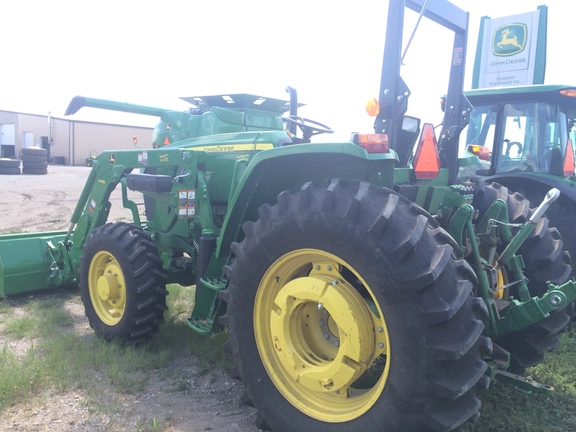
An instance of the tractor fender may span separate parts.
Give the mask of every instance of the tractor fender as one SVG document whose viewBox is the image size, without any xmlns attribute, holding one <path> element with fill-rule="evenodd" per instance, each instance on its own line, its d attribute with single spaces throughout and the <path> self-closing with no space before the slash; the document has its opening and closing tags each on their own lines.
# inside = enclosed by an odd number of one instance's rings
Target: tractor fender
<svg viewBox="0 0 576 432">
<path fill-rule="evenodd" d="M 493 175 L 483 179 L 487 182 L 496 182 L 501 184 L 511 190 L 515 191 L 519 189 L 532 189 L 540 191 L 545 189 L 545 192 L 552 188 L 556 188 L 560 190 L 561 194 L 572 201 L 576 201 L 576 177 L 566 178 L 546 174 L 534 173 L 504 173 Z M 531 203 L 534 205 L 540 204 L 538 203 Z"/>
<path fill-rule="evenodd" d="M 322 183 L 331 178 L 339 178 L 347 180 L 357 179 L 371 182 L 383 186 L 392 187 L 393 169 L 398 160 L 395 152 L 391 150 L 387 153 L 369 154 L 362 148 L 352 143 L 327 143 L 315 144 L 307 143 L 274 148 L 259 152 L 250 161 L 229 200 L 227 217 L 224 221 L 215 256 L 226 260 L 231 243 L 241 240 L 242 224 L 246 221 L 254 221 L 258 219 L 258 208 L 263 205 L 276 203 L 278 194 L 286 190 L 296 192 L 306 183 L 310 181 Z"/>
</svg>

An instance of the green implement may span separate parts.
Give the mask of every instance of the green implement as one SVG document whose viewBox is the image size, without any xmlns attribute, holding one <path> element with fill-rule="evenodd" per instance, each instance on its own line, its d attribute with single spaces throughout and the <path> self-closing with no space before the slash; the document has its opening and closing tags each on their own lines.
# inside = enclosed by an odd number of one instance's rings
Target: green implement
<svg viewBox="0 0 576 432">
<path fill-rule="evenodd" d="M 53 275 L 58 271 L 56 261 L 53 252 L 57 244 L 65 239 L 66 231 L 55 231 L 30 234 L 12 234 L 0 236 L 0 296 L 4 297 L 10 295 L 26 293 L 54 287 Z"/>
</svg>

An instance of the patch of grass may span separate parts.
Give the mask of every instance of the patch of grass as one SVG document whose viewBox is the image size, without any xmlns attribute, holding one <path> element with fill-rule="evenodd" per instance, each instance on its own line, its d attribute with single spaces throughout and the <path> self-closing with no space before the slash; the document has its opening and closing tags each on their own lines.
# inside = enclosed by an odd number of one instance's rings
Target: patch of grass
<svg viewBox="0 0 576 432">
<path fill-rule="evenodd" d="M 477 423 L 466 427 L 465 432 L 492 432 L 496 431 L 519 432 L 563 432 L 576 430 L 576 412 L 574 408 L 576 401 L 576 369 L 573 364 L 576 357 L 576 324 L 571 324 L 570 330 L 561 335 L 561 343 L 555 351 L 547 354 L 543 363 L 526 371 L 538 382 L 555 387 L 555 392 L 550 395 L 533 393 L 527 394 L 516 389 L 512 386 L 496 382 L 487 390 L 479 396 L 483 404 L 481 417 Z"/>
<path fill-rule="evenodd" d="M 41 358 L 34 348 L 30 348 L 22 357 L 15 356 L 5 345 L 0 352 L 0 408 L 4 408 L 10 404 L 15 402 L 24 397 L 33 394 L 44 385 L 46 378 L 46 372 Z"/>
<path fill-rule="evenodd" d="M 34 317 L 26 316 L 13 319 L 6 322 L 4 332 L 9 335 L 13 337 L 18 339 L 26 337 L 31 337 L 34 331 L 36 330 L 38 322 Z"/>
<path fill-rule="evenodd" d="M 196 376 L 209 373 L 216 365 L 228 370 L 231 360 L 221 347 L 228 337 L 226 332 L 209 337 L 199 335 L 191 330 L 186 323 L 193 306 L 194 288 L 170 284 L 165 323 L 150 343 L 137 347 L 105 342 L 91 333 L 80 335 L 74 331 L 73 319 L 65 304 L 78 301 L 77 295 L 64 292 L 53 294 L 0 301 L 0 332 L 9 341 L 4 347 L 0 346 L 0 410 L 51 387 L 64 391 L 70 388 L 82 389 L 89 398 L 84 402 L 89 411 L 98 415 L 114 413 L 119 408 L 122 395 L 140 392 L 157 377 L 170 383 L 166 391 L 177 393 L 189 391 L 192 374 Z M 573 362 L 576 357 L 576 325 L 572 324 L 571 330 L 562 335 L 560 345 L 555 352 L 547 354 L 545 363 L 529 370 L 529 374 L 537 381 L 555 386 L 556 392 L 551 395 L 522 393 L 510 386 L 497 382 L 479 396 L 483 404 L 482 415 L 477 423 L 465 426 L 465 432 L 490 432 L 499 431 L 522 432 L 562 432 L 576 430 L 576 369 Z M 170 430 L 166 418 L 140 420 L 136 427 L 138 431 L 159 431 Z M 177 362 L 185 362 L 192 357 L 198 358 L 200 367 L 183 375 L 172 366 Z M 34 341 L 26 351 L 17 355 L 9 346 L 20 338 L 28 338 Z M 99 381 L 111 384 L 114 392 L 104 394 L 102 388 L 93 384 Z M 25 312 L 13 313 L 14 306 Z"/>
<path fill-rule="evenodd" d="M 136 427 L 136 432 L 162 432 L 170 430 L 174 430 L 170 427 L 164 425 L 162 421 L 155 418 L 151 419 L 142 419 L 137 422 Z"/>
<path fill-rule="evenodd" d="M 59 331 L 62 327 L 70 327 L 74 324 L 72 318 L 68 312 L 61 309 L 62 301 L 57 301 L 53 299 L 48 299 L 39 303 L 30 303 L 25 309 L 29 312 L 25 315 L 11 319 L 6 322 L 4 332 L 16 338 L 22 338 L 26 337 L 33 338 L 53 335 L 55 331 Z"/>
<path fill-rule="evenodd" d="M 26 353 L 17 355 L 6 345 L 0 353 L 0 410 L 7 406 L 49 387 L 64 391 L 70 388 L 83 389 L 88 395 L 93 394 L 94 400 L 111 399 L 112 395 L 102 398 L 94 384 L 95 380 L 112 384 L 116 395 L 142 392 L 156 375 L 169 379 L 172 384 L 170 391 L 181 392 L 190 389 L 188 379 L 177 374 L 171 366 L 175 362 L 195 356 L 201 359 L 202 369 L 207 371 L 216 366 L 225 364 L 226 358 L 221 347 L 226 338 L 225 334 L 208 337 L 199 335 L 192 331 L 186 323 L 193 306 L 194 288 L 170 285 L 168 301 L 169 308 L 159 334 L 154 337 L 150 343 L 137 347 L 105 342 L 92 333 L 80 335 L 74 331 L 74 320 L 65 303 L 78 302 L 76 293 L 60 292 L 53 294 L 0 301 L 0 332 L 6 339 L 15 343 L 24 338 L 34 341 Z M 12 312 L 17 305 L 19 311 L 17 315 Z M 98 402 L 94 402 L 93 409 L 98 410 Z M 158 423 L 156 430 L 163 430 Z M 141 430 L 147 430 L 143 424 Z"/>
</svg>

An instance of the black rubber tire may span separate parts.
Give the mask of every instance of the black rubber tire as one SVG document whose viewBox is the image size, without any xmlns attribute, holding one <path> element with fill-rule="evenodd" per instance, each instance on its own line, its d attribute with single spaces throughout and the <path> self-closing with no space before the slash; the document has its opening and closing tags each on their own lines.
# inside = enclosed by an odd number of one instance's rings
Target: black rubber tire
<svg viewBox="0 0 576 432">
<path fill-rule="evenodd" d="M 568 196 L 563 194 L 547 211 L 546 215 L 551 225 L 559 231 L 562 237 L 564 243 L 564 247 L 570 254 L 572 258 L 576 257 L 576 222 L 576 202 L 568 198 Z M 530 188 L 518 187 L 514 189 L 524 196 L 535 206 L 542 201 L 549 188 L 545 186 L 536 187 L 533 183 Z M 571 276 L 574 277 L 575 268 L 573 268 Z"/>
<path fill-rule="evenodd" d="M 90 325 L 98 335 L 109 341 L 115 340 L 130 344 L 138 344 L 146 341 L 159 331 L 160 324 L 164 322 L 163 314 L 166 309 L 166 297 L 168 293 L 165 287 L 167 276 L 162 266 L 163 262 L 158 253 L 158 249 L 142 229 L 132 224 L 120 222 L 116 223 L 108 223 L 94 230 L 85 243 L 79 272 L 81 296 Z M 125 306 L 118 322 L 114 324 L 105 323 L 96 310 L 100 307 L 94 303 L 90 292 L 95 293 L 96 287 L 90 285 L 90 268 L 92 263 L 98 264 L 95 258 L 97 253 L 111 254 L 124 279 L 125 293 Z M 101 270 L 94 268 L 93 274 L 96 278 Z"/>
<path fill-rule="evenodd" d="M 36 175 L 43 175 L 47 174 L 47 166 L 43 167 L 33 167 L 23 166 L 22 171 L 23 174 Z"/>
<path fill-rule="evenodd" d="M 530 280 L 529 287 L 532 295 L 541 295 L 546 292 L 547 288 L 546 282 L 549 281 L 555 284 L 561 284 L 568 279 L 572 271 L 570 254 L 564 250 L 564 245 L 560 234 L 556 228 L 550 227 L 548 219 L 543 217 L 518 252 L 523 258 L 525 265 L 525 275 Z M 497 183 L 488 184 L 480 180 L 475 180 L 474 185 L 475 192 L 473 205 L 479 212 L 478 221 L 484 215 L 491 203 L 498 199 L 504 200 L 507 204 L 510 222 L 515 223 L 522 223 L 527 221 L 533 212 L 532 204 L 522 195 L 516 192 L 510 193 L 507 188 Z"/>
<path fill-rule="evenodd" d="M 0 158 L 0 169 L 3 168 L 19 168 L 20 166 L 20 160 L 16 159 Z"/>
<path fill-rule="evenodd" d="M 38 154 L 23 154 L 22 156 L 22 160 L 23 164 L 32 163 L 38 163 L 42 162 L 47 163 L 47 159 L 46 155 Z"/>
<path fill-rule="evenodd" d="M 548 219 L 543 217 L 518 252 L 523 258 L 525 265 L 524 274 L 529 280 L 528 287 L 532 296 L 544 294 L 547 290 L 546 282 L 550 281 L 556 284 L 561 284 L 569 278 L 572 271 L 570 254 L 563 250 L 563 243 L 559 232 L 554 228 L 549 228 Z M 534 366 L 544 361 L 544 353 L 555 349 L 559 343 L 559 334 L 564 331 L 570 320 L 568 313 L 573 309 L 571 305 L 563 310 L 551 313 L 549 317 L 522 330 L 497 339 L 493 341 L 511 353 L 511 362 L 509 371 L 521 375 L 525 373 L 526 368 Z M 512 193 L 505 187 L 497 183 L 488 184 L 478 179 L 475 183 L 475 197 L 472 205 L 479 210 L 479 220 L 495 199 L 502 199 L 507 203 L 510 222 L 517 223 L 522 223 L 529 219 L 533 211 L 531 204 L 524 196 L 516 192 Z"/>
<path fill-rule="evenodd" d="M 477 279 L 468 264 L 458 256 L 459 250 L 455 242 L 424 210 L 388 189 L 376 187 L 368 183 L 333 180 L 322 187 L 307 183 L 297 193 L 282 192 L 275 206 L 265 205 L 259 209 L 260 220 L 243 224 L 244 241 L 232 245 L 233 257 L 225 272 L 229 278 L 229 286 L 220 294 L 227 303 L 227 312 L 221 319 L 229 331 L 228 349 L 232 352 L 235 363 L 230 374 L 243 380 L 246 392 L 245 401 L 258 408 L 258 426 L 278 432 L 296 431 L 340 432 L 356 430 L 364 432 L 453 430 L 478 415 L 480 403 L 476 396 L 476 389 L 487 386 L 486 365 L 482 358 L 492 352 L 491 340 L 482 335 L 487 312 L 484 303 L 472 294 Z M 382 309 L 390 337 L 390 371 L 383 389 L 372 406 L 361 415 L 344 422 L 332 422 L 316 419 L 299 409 L 280 393 L 262 362 L 255 336 L 254 310 L 257 293 L 273 288 L 259 288 L 262 278 L 274 263 L 286 254 L 311 248 L 336 256 L 354 268 L 374 293 L 377 305 Z"/>
<path fill-rule="evenodd" d="M 560 342 L 559 336 L 566 328 L 570 321 L 570 317 L 566 309 L 549 314 L 550 316 L 539 322 L 532 325 L 524 330 L 506 335 L 496 341 L 496 343 L 511 353 L 510 364 L 508 371 L 519 375 L 525 375 L 526 369 L 538 365 L 544 361 L 544 354 L 554 350 Z"/>
<path fill-rule="evenodd" d="M 48 165 L 47 161 L 43 160 L 45 161 L 35 162 L 27 162 L 23 161 L 22 165 L 24 169 L 30 169 L 34 170 L 47 169 Z"/>
<path fill-rule="evenodd" d="M 46 149 L 38 147 L 32 146 L 34 147 L 26 147 L 21 149 L 22 156 L 23 155 L 29 155 L 42 156 L 47 157 L 48 152 Z"/>
<path fill-rule="evenodd" d="M 0 175 L 19 175 L 21 172 L 19 167 L 0 167 Z"/>
</svg>

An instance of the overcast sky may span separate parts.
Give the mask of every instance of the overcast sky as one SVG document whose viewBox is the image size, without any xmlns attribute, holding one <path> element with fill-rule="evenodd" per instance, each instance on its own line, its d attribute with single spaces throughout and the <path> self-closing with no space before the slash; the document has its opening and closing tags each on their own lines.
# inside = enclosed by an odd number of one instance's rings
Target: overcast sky
<svg viewBox="0 0 576 432">
<path fill-rule="evenodd" d="M 11 0 L 3 3 L 0 23 L 0 109 L 62 117 L 70 100 L 77 95 L 118 100 L 180 110 L 189 106 L 178 97 L 230 93 L 251 93 L 286 99 L 285 86 L 291 85 L 298 89 L 299 101 L 307 104 L 300 114 L 332 126 L 336 131 L 332 139 L 346 139 L 352 130 L 371 131 L 372 121 L 364 112 L 365 101 L 378 95 L 388 1 L 360 0 L 339 3 L 332 0 L 292 0 L 288 2 L 269 0 L 220 1 L 168 0 L 161 2 L 126 0 L 59 0 L 43 1 Z M 549 5 L 546 83 L 575 84 L 572 38 L 576 2 L 563 0 L 453 0 L 456 5 L 471 12 L 466 87 L 471 87 L 471 76 L 480 18 L 487 15 L 494 18 L 533 11 L 541 4 Z M 429 113 L 433 118 L 423 119 L 433 123 L 439 122 L 438 99 L 446 90 L 451 42 L 450 33 L 425 22 L 416 34 L 403 68 L 404 79 L 413 92 L 408 112 Z M 85 108 L 71 118 L 153 126 L 157 119 Z M 413 23 L 416 15 L 411 12 L 406 14 Z"/>
</svg>

